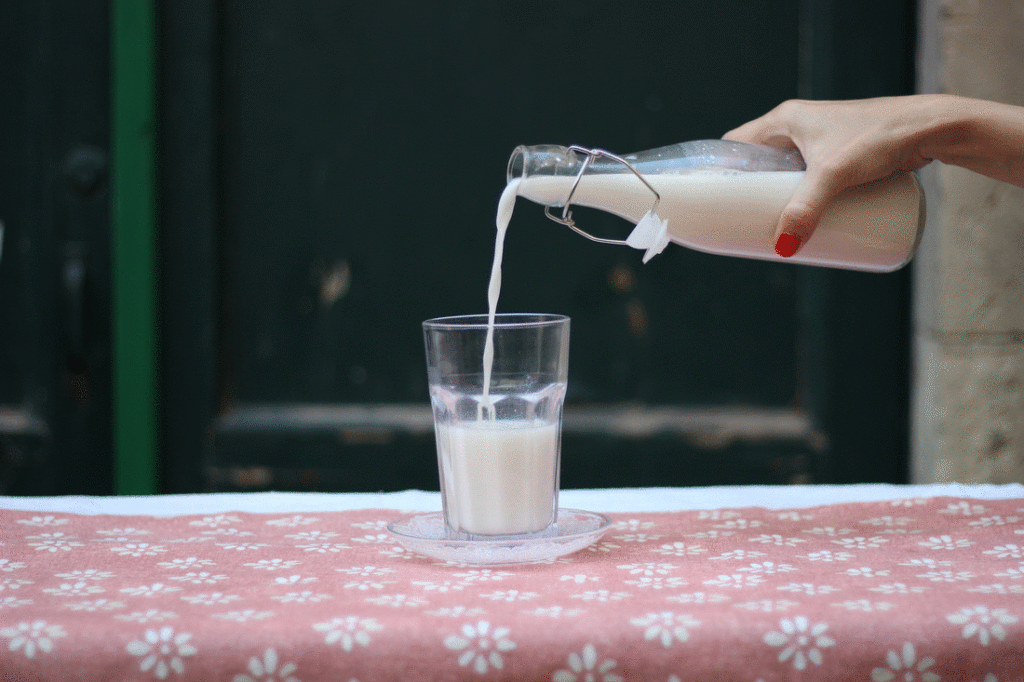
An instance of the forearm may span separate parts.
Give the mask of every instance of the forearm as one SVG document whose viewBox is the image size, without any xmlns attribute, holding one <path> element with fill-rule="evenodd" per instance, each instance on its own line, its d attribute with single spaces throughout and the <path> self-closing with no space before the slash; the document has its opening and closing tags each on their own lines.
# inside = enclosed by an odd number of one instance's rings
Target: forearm
<svg viewBox="0 0 1024 682">
<path fill-rule="evenodd" d="M 950 96 L 937 96 L 929 103 L 931 112 L 924 117 L 930 121 L 921 137 L 917 150 L 922 157 L 965 168 L 1024 188 L 1024 108 L 1000 103 Z"/>
</svg>

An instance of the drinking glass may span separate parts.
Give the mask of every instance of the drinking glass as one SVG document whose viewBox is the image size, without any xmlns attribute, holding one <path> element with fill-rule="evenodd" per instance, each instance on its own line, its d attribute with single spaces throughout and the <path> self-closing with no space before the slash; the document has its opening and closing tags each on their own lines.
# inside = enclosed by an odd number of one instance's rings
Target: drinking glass
<svg viewBox="0 0 1024 682">
<path fill-rule="evenodd" d="M 558 314 L 497 314 L 490 332 L 486 314 L 436 318 L 423 322 L 429 386 L 433 413 L 444 520 L 449 536 L 460 539 L 542 534 L 552 528 L 556 517 L 559 486 L 561 420 L 567 379 L 570 318 Z M 489 334 L 493 345 L 493 361 L 487 349 Z"/>
</svg>

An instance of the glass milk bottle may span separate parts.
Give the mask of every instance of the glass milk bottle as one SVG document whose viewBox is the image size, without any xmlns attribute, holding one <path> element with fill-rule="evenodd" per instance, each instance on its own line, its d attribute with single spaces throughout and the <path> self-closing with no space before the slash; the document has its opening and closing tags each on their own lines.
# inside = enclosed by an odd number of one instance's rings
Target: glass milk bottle
<svg viewBox="0 0 1024 682">
<path fill-rule="evenodd" d="M 826 209 L 815 232 L 793 257 L 783 258 L 775 253 L 772 237 L 781 212 L 802 178 L 805 164 L 797 151 L 721 140 L 691 141 L 620 157 L 602 150 L 547 145 L 521 146 L 514 150 L 508 162 L 507 181 L 519 180 L 516 194 L 545 206 L 547 215 L 595 241 L 624 244 L 645 250 L 644 263 L 662 250 L 669 241 L 708 253 L 875 272 L 888 272 L 900 268 L 912 258 L 924 227 L 924 194 L 914 173 L 900 173 L 843 191 Z M 573 222 L 571 204 L 601 209 L 638 225 L 625 241 L 592 237 Z"/>
</svg>

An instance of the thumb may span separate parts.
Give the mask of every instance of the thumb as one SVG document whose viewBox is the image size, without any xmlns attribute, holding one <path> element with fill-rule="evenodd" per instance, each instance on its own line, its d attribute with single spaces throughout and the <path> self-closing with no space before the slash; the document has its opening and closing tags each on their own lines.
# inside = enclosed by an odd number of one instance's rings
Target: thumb
<svg viewBox="0 0 1024 682">
<path fill-rule="evenodd" d="M 822 214 L 836 192 L 823 176 L 808 171 L 781 213 L 772 240 L 775 251 L 778 255 L 787 258 L 793 256 L 811 237 L 818 225 Z"/>
</svg>

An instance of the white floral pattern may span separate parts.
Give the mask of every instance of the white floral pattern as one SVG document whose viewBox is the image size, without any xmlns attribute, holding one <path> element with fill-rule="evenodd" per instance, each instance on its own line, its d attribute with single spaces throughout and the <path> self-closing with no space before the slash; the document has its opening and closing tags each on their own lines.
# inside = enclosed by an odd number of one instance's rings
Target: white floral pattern
<svg viewBox="0 0 1024 682">
<path fill-rule="evenodd" d="M 772 631 L 764 636 L 763 641 L 771 646 L 782 648 L 777 657 L 780 664 L 790 661 L 795 669 L 804 670 L 809 662 L 820 666 L 823 661 L 823 649 L 835 646 L 835 641 L 824 634 L 828 629 L 828 625 L 824 623 L 811 624 L 806 616 L 797 616 L 792 619 L 785 618 L 779 621 L 779 626 L 782 632 Z"/>
<path fill-rule="evenodd" d="M 208 516 L 195 520 L 189 521 L 189 525 L 193 526 L 197 526 L 215 528 L 227 525 L 241 523 L 241 518 L 233 515 L 219 514 L 218 515 Z"/>
<path fill-rule="evenodd" d="M 567 659 L 568 670 L 558 670 L 552 678 L 553 682 L 622 682 L 623 678 L 614 672 L 616 660 L 608 658 L 602 660 L 598 655 L 596 647 L 592 644 L 586 644 L 580 653 L 572 652 Z"/>
<path fill-rule="evenodd" d="M 24 599 L 13 596 L 9 596 L 5 597 L 0 597 L 0 610 L 15 608 L 33 603 L 32 599 Z"/>
<path fill-rule="evenodd" d="M 78 602 L 70 602 L 65 604 L 66 608 L 73 611 L 81 611 L 94 612 L 104 610 L 116 610 L 126 607 L 124 602 L 112 600 L 104 598 L 89 600 Z"/>
<path fill-rule="evenodd" d="M 65 525 L 69 522 L 69 518 L 58 518 L 52 515 L 46 515 L 44 516 L 36 516 L 26 519 L 18 519 L 17 523 L 29 526 L 44 527 L 60 526 Z"/>
<path fill-rule="evenodd" d="M 90 582 L 83 580 L 72 583 L 63 583 L 55 588 L 43 588 L 42 592 L 56 596 L 86 596 L 91 594 L 104 592 L 103 588 Z"/>
<path fill-rule="evenodd" d="M 202 559 L 195 557 L 190 557 L 183 559 L 174 559 L 170 561 L 162 562 L 158 562 L 157 566 L 167 569 L 190 569 L 213 565 L 216 563 L 208 559 Z"/>
<path fill-rule="evenodd" d="M 396 608 L 408 607 L 415 608 L 427 605 L 430 603 L 427 599 L 417 596 L 402 594 L 390 594 L 367 598 L 365 601 L 369 603 L 381 606 L 388 606 Z"/>
<path fill-rule="evenodd" d="M 885 577 L 889 575 L 891 571 L 888 569 L 875 569 L 868 567 L 860 567 L 856 568 L 849 568 L 841 572 L 849 576 L 859 576 L 868 578 L 881 577 Z"/>
<path fill-rule="evenodd" d="M 1006 608 L 1000 608 L 992 609 L 986 606 L 966 607 L 946 617 L 950 623 L 963 626 L 961 634 L 964 639 L 970 639 L 976 636 L 980 645 L 987 646 L 993 638 L 1000 641 L 1005 640 L 1007 633 L 1005 626 L 1017 623 L 1018 618 L 1010 614 Z"/>
<path fill-rule="evenodd" d="M 829 585 L 818 585 L 810 583 L 789 583 L 776 588 L 780 590 L 809 595 L 827 595 L 839 591 L 839 588 Z"/>
<path fill-rule="evenodd" d="M 788 600 L 755 600 L 735 604 L 735 608 L 741 608 L 752 611 L 762 611 L 767 613 L 776 612 L 785 612 L 800 604 L 799 602 Z"/>
<path fill-rule="evenodd" d="M 950 535 L 930 536 L 927 541 L 918 542 L 919 545 L 933 550 L 948 550 L 959 549 L 968 547 L 973 543 L 969 540 L 965 538 L 954 538 Z"/>
<path fill-rule="evenodd" d="M 103 529 L 94 531 L 99 535 L 104 536 L 98 541 L 103 542 L 117 542 L 124 543 L 133 541 L 133 538 L 144 535 L 149 535 L 150 531 L 143 529 L 139 529 L 132 527 L 127 528 Z"/>
<path fill-rule="evenodd" d="M 211 614 L 213 617 L 242 623 L 252 621 L 262 620 L 275 616 L 274 611 L 260 611 L 253 609 L 245 609 L 238 611 L 231 611 L 223 613 L 219 613 Z"/>
<path fill-rule="evenodd" d="M 866 612 L 881 611 L 888 611 L 894 608 L 894 603 L 882 601 L 880 602 L 875 602 L 865 599 L 858 600 L 850 600 L 832 604 L 832 606 L 843 608 L 852 611 L 862 611 Z"/>
<path fill-rule="evenodd" d="M 803 558 L 809 561 L 828 562 L 827 563 L 842 561 L 848 561 L 854 558 L 854 555 L 848 552 L 835 552 L 828 550 L 820 550 L 822 551 L 812 552 L 805 555 L 796 555 L 800 558 Z"/>
<path fill-rule="evenodd" d="M 1019 580 L 1024 579 L 1024 562 L 1017 567 L 1011 567 L 1002 572 L 993 573 L 995 577 L 1003 577 L 1015 580 Z"/>
<path fill-rule="evenodd" d="M 261 559 L 255 562 L 244 563 L 243 565 L 252 568 L 271 571 L 288 569 L 293 567 L 302 563 L 301 561 L 278 559 Z"/>
<path fill-rule="evenodd" d="M 23 586 L 33 584 L 35 581 L 19 578 L 0 578 L 0 592 L 8 590 L 17 590 Z"/>
<path fill-rule="evenodd" d="M 182 596 L 181 599 L 192 604 L 203 605 L 208 605 L 223 604 L 240 600 L 241 596 L 226 594 L 219 592 L 212 593 L 203 593 L 199 594 Z"/>
<path fill-rule="evenodd" d="M 685 604 L 703 604 L 718 603 L 731 600 L 731 597 L 725 594 L 715 593 L 708 593 L 699 591 L 697 592 L 666 596 L 667 601 L 675 602 Z"/>
<path fill-rule="evenodd" d="M 1024 606 L 1024 545 L 1013 531 L 1024 530 L 1021 501 L 940 499 L 828 505 L 805 510 L 727 509 L 620 515 L 604 540 L 583 552 L 522 566 L 473 566 L 427 559 L 397 544 L 385 527 L 398 513 L 381 511 L 123 517 L 29 513 L 0 509 L 0 678 L 59 679 L 67 666 L 80 666 L 83 680 L 102 657 L 114 656 L 130 680 L 209 680 L 213 682 L 347 682 L 415 676 L 454 679 L 526 679 L 589 682 L 629 680 L 746 679 L 752 682 L 798 677 L 816 682 L 842 677 L 877 682 L 1008 682 L 1024 679 Z"/>
<path fill-rule="evenodd" d="M 278 654 L 273 648 L 267 648 L 261 658 L 253 656 L 249 661 L 247 673 L 235 675 L 234 682 L 300 682 L 291 674 L 297 671 L 298 667 L 295 663 L 285 663 L 278 668 Z"/>
<path fill-rule="evenodd" d="M 970 592 L 975 592 L 987 594 L 1024 594 L 1024 585 L 1019 585 L 1013 584 L 1009 585 L 1005 585 L 1001 583 L 977 585 L 966 589 Z"/>
<path fill-rule="evenodd" d="M 834 544 L 840 545 L 846 549 L 870 549 L 880 547 L 890 539 L 879 536 L 874 536 L 868 537 L 858 536 L 850 538 L 844 538 L 830 541 Z"/>
<path fill-rule="evenodd" d="M 1010 543 L 1003 545 L 998 545 L 989 550 L 984 550 L 983 554 L 993 555 L 998 558 L 1011 558 L 1020 559 L 1024 558 L 1024 548 L 1012 543 Z"/>
<path fill-rule="evenodd" d="M 314 624 L 312 629 L 325 634 L 324 640 L 327 645 L 339 644 L 342 650 L 349 652 L 357 645 L 365 647 L 369 645 L 371 641 L 370 633 L 383 629 L 382 625 L 374 618 L 362 618 L 357 616 L 336 617 L 328 621 Z"/>
<path fill-rule="evenodd" d="M 115 577 L 115 574 L 109 571 L 102 571 L 94 569 L 88 569 L 84 570 L 76 570 L 68 572 L 54 574 L 54 577 L 78 581 L 83 580 L 102 580 Z"/>
<path fill-rule="evenodd" d="M 715 578 L 703 581 L 703 584 L 715 587 L 737 589 L 758 585 L 766 580 L 761 576 L 756 574 L 744 573 L 736 573 L 732 574 L 720 574 Z"/>
<path fill-rule="evenodd" d="M 817 527 L 804 530 L 803 532 L 819 536 L 833 537 L 846 535 L 855 532 L 853 529 L 846 528 L 822 527 Z"/>
<path fill-rule="evenodd" d="M 321 519 L 314 517 L 309 517 L 300 514 L 282 518 L 274 519 L 266 521 L 267 525 L 283 527 L 299 527 L 318 523 Z"/>
<path fill-rule="evenodd" d="M 178 618 L 177 614 L 173 612 L 156 609 L 148 609 L 144 611 L 137 611 L 127 614 L 118 614 L 113 617 L 121 620 L 140 623 L 157 622 Z"/>
<path fill-rule="evenodd" d="M 29 659 L 33 658 L 38 654 L 47 654 L 53 651 L 55 639 L 66 637 L 67 633 L 62 626 L 41 620 L 36 620 L 29 622 L 21 622 L 16 625 L 0 628 L 0 636 L 8 640 L 7 649 L 12 652 L 19 652 Z"/>
<path fill-rule="evenodd" d="M 110 551 L 114 552 L 123 557 L 132 557 L 155 556 L 160 553 L 168 551 L 166 548 L 160 545 L 154 545 L 147 543 L 127 543 L 127 544 L 111 547 Z"/>
<path fill-rule="evenodd" d="M 890 514 L 860 521 L 861 524 L 890 528 L 899 527 L 907 527 L 913 520 L 909 517 L 895 517 Z"/>
<path fill-rule="evenodd" d="M 895 680 L 902 682 L 937 682 L 941 679 L 939 675 L 929 670 L 935 663 L 934 659 L 929 657 L 918 660 L 912 643 L 906 641 L 900 651 L 889 651 L 886 659 L 888 667 L 884 668 L 878 667 L 873 669 L 871 676 L 873 682 L 891 682 Z"/>
<path fill-rule="evenodd" d="M 963 515 L 968 516 L 988 513 L 988 509 L 983 505 L 967 501 L 959 501 L 961 502 L 951 503 L 944 509 L 937 512 L 940 514 Z"/>
<path fill-rule="evenodd" d="M 699 545 L 690 544 L 682 542 L 671 543 L 663 544 L 659 547 L 651 551 L 668 556 L 690 556 L 702 554 L 708 551 Z"/>
<path fill-rule="evenodd" d="M 794 566 L 787 563 L 777 563 L 770 561 L 766 561 L 759 563 L 753 563 L 745 567 L 737 568 L 737 572 L 746 572 L 763 575 L 769 575 L 779 573 L 785 573 L 799 570 Z"/>
<path fill-rule="evenodd" d="M 908 585 L 902 582 L 895 582 L 880 585 L 868 588 L 868 590 L 885 594 L 904 594 L 921 593 L 931 588 L 923 585 Z"/>
<path fill-rule="evenodd" d="M 28 536 L 26 538 L 34 541 L 26 544 L 38 551 L 44 551 L 53 553 L 61 551 L 70 551 L 74 548 L 84 546 L 84 543 L 78 542 L 73 536 L 69 536 L 61 532 L 53 533 L 42 533 L 38 535 Z"/>
<path fill-rule="evenodd" d="M 504 666 L 503 655 L 515 649 L 515 643 L 507 638 L 511 631 L 506 627 L 493 628 L 487 620 L 481 620 L 474 624 L 466 624 L 462 626 L 460 634 L 449 635 L 444 641 L 444 647 L 458 654 L 458 666 L 470 668 L 478 674 L 483 675 L 490 669 L 501 670 Z"/>
<path fill-rule="evenodd" d="M 539 617 L 558 618 L 573 618 L 581 615 L 587 611 L 585 609 L 571 608 L 567 608 L 560 606 L 552 606 L 548 607 L 540 607 L 530 610 L 524 610 L 522 613 Z"/>
<path fill-rule="evenodd" d="M 616 592 L 605 590 L 594 590 L 570 595 L 571 598 L 580 599 L 584 601 L 611 602 L 623 600 L 630 597 L 632 593 L 620 591 Z"/>
<path fill-rule="evenodd" d="M 494 601 L 501 601 L 510 602 L 531 600 L 540 596 L 539 593 L 527 591 L 523 592 L 513 589 L 511 590 L 501 590 L 490 592 L 483 592 L 479 594 L 482 598 Z"/>
<path fill-rule="evenodd" d="M 631 619 L 630 623 L 644 629 L 644 640 L 658 641 L 665 648 L 671 647 L 675 641 L 682 643 L 689 641 L 689 628 L 695 628 L 701 623 L 688 614 L 679 614 L 667 611 L 656 613 L 649 613 L 644 616 Z"/>
<path fill-rule="evenodd" d="M 323 593 L 317 593 L 307 590 L 301 591 L 293 591 L 280 595 L 274 595 L 269 598 L 285 603 L 315 603 L 327 600 L 332 599 L 334 595 Z"/>
<path fill-rule="evenodd" d="M 969 571 L 960 571 L 956 572 L 945 570 L 943 571 L 931 571 L 916 575 L 919 577 L 924 578 L 932 582 L 961 582 L 968 581 L 976 577 L 975 574 Z"/>
<path fill-rule="evenodd" d="M 735 560 L 739 561 L 767 556 L 765 552 L 747 550 L 743 549 L 735 549 L 714 557 L 709 558 L 713 560 Z"/>
<path fill-rule="evenodd" d="M 186 582 L 193 584 L 216 584 L 217 582 L 227 580 L 228 576 L 225 574 L 212 574 L 206 571 L 194 572 L 190 571 L 182 575 L 173 576 L 168 579 L 172 580 Z"/>
<path fill-rule="evenodd" d="M 154 595 L 180 591 L 180 587 L 169 586 L 162 583 L 155 583 L 150 585 L 145 585 L 121 588 L 119 592 L 134 596 L 152 596 Z"/>
<path fill-rule="evenodd" d="M 163 680 L 168 678 L 171 672 L 181 675 L 185 669 L 185 658 L 196 655 L 197 649 L 191 643 L 192 634 L 176 632 L 170 625 L 156 630 L 147 630 L 141 639 L 134 640 L 126 646 L 126 651 L 133 656 L 140 658 L 139 665 L 140 672 L 151 673 L 157 679 Z"/>
<path fill-rule="evenodd" d="M 756 542 L 764 544 L 769 544 L 788 547 L 796 547 L 798 544 L 807 542 L 806 539 L 794 537 L 784 537 L 778 534 L 761 534 L 755 537 L 749 538 L 749 542 Z"/>
</svg>

